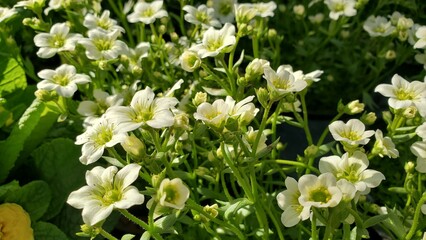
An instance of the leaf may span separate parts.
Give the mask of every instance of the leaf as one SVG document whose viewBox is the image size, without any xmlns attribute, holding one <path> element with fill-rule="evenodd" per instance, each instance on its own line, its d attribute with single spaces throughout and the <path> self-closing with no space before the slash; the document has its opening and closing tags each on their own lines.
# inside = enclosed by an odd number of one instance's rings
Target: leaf
<svg viewBox="0 0 426 240">
<path fill-rule="evenodd" d="M 151 238 L 151 234 L 147 231 L 145 232 L 144 232 L 140 239 L 141 240 L 150 240 Z"/>
<path fill-rule="evenodd" d="M 19 89 L 24 89 L 27 85 L 25 73 L 24 69 L 21 65 L 20 57 L 18 54 L 19 50 L 15 44 L 12 48 L 11 43 L 6 43 L 6 40 L 0 36 L 0 53 L 2 53 L 2 56 L 0 56 L 0 97 L 3 97 Z"/>
<path fill-rule="evenodd" d="M 11 202 L 16 203 L 20 205 L 30 214 L 32 221 L 35 221 L 41 218 L 48 208 L 51 198 L 51 192 L 47 183 L 41 180 L 37 180 L 29 183 L 20 188 L 13 191 L 9 192 L 6 198 L 5 197 L 5 202 Z"/>
<path fill-rule="evenodd" d="M 2 199 L 2 198 L 7 192 L 11 191 L 15 191 L 15 190 L 20 188 L 18 181 L 14 180 L 14 181 L 8 183 L 0 186 L 0 199 Z"/>
<path fill-rule="evenodd" d="M 229 205 L 225 211 L 224 215 L 225 219 L 229 219 L 231 217 L 236 214 L 236 213 L 239 209 L 251 204 L 253 203 L 248 199 L 246 198 L 239 198 L 241 199 L 236 199 L 232 201 L 231 205 Z"/>
<path fill-rule="evenodd" d="M 232 69 L 235 71 L 239 66 L 242 62 L 244 58 L 244 49 L 243 49 L 239 58 L 235 63 Z"/>
<path fill-rule="evenodd" d="M 14 127 L 10 135 L 7 140 L 0 142 L 0 153 L 2 153 L 2 160 L 0 163 L 0 183 L 5 180 L 9 172 L 13 167 L 17 158 L 22 150 L 23 150 L 26 139 L 30 136 L 32 132 L 37 125 L 39 121 L 45 107 L 43 103 L 37 100 L 34 100 L 30 107 L 26 110 L 22 116 L 19 121 Z"/>
<path fill-rule="evenodd" d="M 68 240 L 68 239 L 65 233 L 61 231 L 58 227 L 53 224 L 46 222 L 38 222 L 33 225 L 34 235 L 35 239 L 52 240 Z"/>
<path fill-rule="evenodd" d="M 384 215 L 379 215 L 371 217 L 366 220 L 363 225 L 364 228 L 368 228 L 373 226 L 389 218 L 390 217 L 386 214 Z"/>
<path fill-rule="evenodd" d="M 131 234 L 130 234 L 126 234 L 122 236 L 121 240 L 130 240 L 134 238 L 136 236 Z"/>
<path fill-rule="evenodd" d="M 177 219 L 176 215 L 175 214 L 171 214 L 166 216 L 159 218 L 161 219 L 156 220 L 154 224 L 163 231 L 170 231 Z"/>
<path fill-rule="evenodd" d="M 46 214 L 43 219 L 47 220 L 53 217 L 59 213 L 71 191 L 75 190 L 85 184 L 85 173 L 88 167 L 80 163 L 78 159 L 81 154 L 79 146 L 76 146 L 72 140 L 63 138 L 58 138 L 42 145 L 40 147 L 33 151 L 32 155 L 34 159 L 36 170 L 39 174 L 40 178 L 48 183 L 50 188 L 52 191 L 52 199 L 49 210 Z"/>
</svg>

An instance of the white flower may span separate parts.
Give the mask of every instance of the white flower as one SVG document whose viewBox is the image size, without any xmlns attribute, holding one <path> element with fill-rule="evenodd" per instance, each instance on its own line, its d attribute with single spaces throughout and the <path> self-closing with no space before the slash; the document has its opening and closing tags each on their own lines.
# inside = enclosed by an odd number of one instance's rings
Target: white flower
<svg viewBox="0 0 426 240">
<path fill-rule="evenodd" d="M 75 144 L 79 145 L 83 144 L 82 149 L 82 154 L 79 159 L 83 164 L 87 165 L 95 162 L 101 157 L 103 153 L 105 148 L 112 147 L 117 144 L 122 142 L 127 138 L 127 133 L 120 128 L 104 117 L 102 117 L 97 121 L 83 133 L 81 135 L 77 136 Z"/>
<path fill-rule="evenodd" d="M 3 22 L 11 17 L 17 13 L 15 9 L 14 8 L 0 7 L 0 23 Z"/>
<path fill-rule="evenodd" d="M 377 153 L 380 157 L 384 157 L 385 155 L 391 158 L 396 158 L 399 156 L 399 152 L 395 147 L 395 145 L 390 137 L 383 137 L 383 132 L 379 129 L 377 129 L 375 133 L 376 142 L 375 143 L 372 151 L 373 153 Z"/>
<path fill-rule="evenodd" d="M 252 148 L 253 145 L 256 140 L 258 133 L 259 135 L 259 130 L 254 130 L 252 126 L 250 126 L 249 125 L 248 130 L 243 136 L 243 141 L 249 151 L 253 151 Z M 267 147 L 266 141 L 267 139 L 265 134 L 263 133 L 265 132 L 260 132 L 261 136 L 260 136 L 256 151 L 256 153 L 258 153 Z"/>
<path fill-rule="evenodd" d="M 353 184 L 346 179 L 342 178 L 343 179 L 339 179 L 336 183 L 337 187 L 339 188 L 342 193 L 342 200 L 345 201 L 349 201 L 355 198 L 357 192 L 355 187 L 354 184 Z"/>
<path fill-rule="evenodd" d="M 384 96 L 389 98 L 388 102 L 389 106 L 395 109 L 408 108 L 406 107 L 415 106 L 419 112 L 421 116 L 426 117 L 426 83 L 418 81 L 409 82 L 397 74 L 392 77 L 392 84 L 380 84 L 375 88 L 375 92 L 379 92 Z"/>
<path fill-rule="evenodd" d="M 148 57 L 149 52 L 150 48 L 150 43 L 148 42 L 141 42 L 134 48 L 126 48 L 122 55 L 123 56 L 127 57 L 128 62 L 128 66 L 126 62 L 126 68 L 125 68 L 123 64 L 121 64 L 118 68 L 119 71 L 125 69 L 132 73 L 141 73 L 142 71 L 141 65 L 142 59 Z"/>
<path fill-rule="evenodd" d="M 80 102 L 77 111 L 81 115 L 86 117 L 84 121 L 84 126 L 90 126 L 98 119 L 102 116 L 109 107 L 114 106 L 122 105 L 123 101 L 124 100 L 122 96 L 117 94 L 111 95 L 108 93 L 99 89 L 94 89 L 93 94 L 95 101 L 88 100 Z"/>
<path fill-rule="evenodd" d="M 248 79 L 255 78 L 264 74 L 264 70 L 265 68 L 270 66 L 270 62 L 266 60 L 257 58 L 254 58 L 247 66 L 245 72 L 245 77 Z"/>
<path fill-rule="evenodd" d="M 336 20 L 341 16 L 345 16 L 350 17 L 355 16 L 357 12 L 355 8 L 356 1 L 354 0 L 325 0 L 324 3 L 326 4 L 330 11 L 329 16 L 331 19 Z"/>
<path fill-rule="evenodd" d="M 373 135 L 374 135 L 374 131 L 372 130 L 365 131 L 365 126 L 360 120 L 356 119 L 350 119 L 346 124 L 342 121 L 336 121 L 330 124 L 329 127 L 330 132 L 335 140 L 338 141 L 347 143 L 352 146 L 355 146 L 360 144 L 364 145 L 368 143 L 370 139 L 368 138 Z"/>
<path fill-rule="evenodd" d="M 423 124 L 417 127 L 415 131 L 417 135 L 421 137 L 425 142 L 426 140 L 426 122 L 423 123 Z"/>
<path fill-rule="evenodd" d="M 221 30 L 217 30 L 211 27 L 205 32 L 203 36 L 202 43 L 196 45 L 190 48 L 190 50 L 197 52 L 201 58 L 217 56 L 219 53 L 228 52 L 232 49 L 233 45 L 236 43 L 235 32 L 235 25 L 228 23 L 226 23 Z"/>
<path fill-rule="evenodd" d="M 197 52 L 190 50 L 185 50 L 181 56 L 180 57 L 180 62 L 182 69 L 188 72 L 192 72 L 200 67 L 202 62 Z"/>
<path fill-rule="evenodd" d="M 127 209 L 135 205 L 141 205 L 144 201 L 144 196 L 139 192 L 137 188 L 131 185 L 138 177 L 141 166 L 135 164 L 128 164 L 117 172 L 117 167 L 111 166 L 106 169 L 100 166 L 97 166 L 91 170 L 86 172 L 86 177 L 87 185 L 75 191 L 71 192 L 66 202 L 77 209 L 83 209 L 82 213 L 83 221 L 88 225 L 92 226 L 106 219 L 114 209 Z"/>
<path fill-rule="evenodd" d="M 43 70 L 38 73 L 38 76 L 43 79 L 43 80 L 38 83 L 37 86 L 38 89 L 47 90 L 49 91 L 54 90 L 61 96 L 68 98 L 72 97 L 77 90 L 78 89 L 77 84 L 83 84 L 91 82 L 90 77 L 84 74 L 77 74 L 75 66 L 64 64 L 54 70 L 48 69 Z"/>
<path fill-rule="evenodd" d="M 213 2 L 213 7 L 215 11 L 213 12 L 215 13 L 217 18 L 223 23 L 230 23 L 234 21 L 234 7 L 237 2 L 237 0 L 216 0 L 214 1 Z"/>
<path fill-rule="evenodd" d="M 269 1 L 271 2 L 264 2 L 256 3 L 255 2 L 254 7 L 257 11 L 257 16 L 259 16 L 263 18 L 268 17 L 273 17 L 274 15 L 274 11 L 277 7 L 277 4 L 273 1 Z"/>
<path fill-rule="evenodd" d="M 163 4 L 163 0 L 157 0 L 150 3 L 146 2 L 137 2 L 134 7 L 134 12 L 128 15 L 127 18 L 130 23 L 134 23 L 141 22 L 145 24 L 149 24 L 153 23 L 156 19 L 169 16 L 166 10 L 162 9 Z"/>
<path fill-rule="evenodd" d="M 415 59 L 418 63 L 423 64 L 423 67 L 426 71 L 426 54 L 424 53 L 419 53 L 415 55 Z"/>
<path fill-rule="evenodd" d="M 414 48 L 425 48 L 426 46 L 426 26 L 422 26 L 418 28 L 415 34 L 418 40 L 417 41 L 414 45 Z"/>
<path fill-rule="evenodd" d="M 109 10 L 105 10 L 100 16 L 88 13 L 85 17 L 83 23 L 83 25 L 89 29 L 89 30 L 99 28 L 104 30 L 108 32 L 113 32 L 111 31 L 117 30 L 121 32 L 124 32 L 124 28 L 121 28 L 123 27 L 117 25 L 117 21 L 113 19 L 110 18 L 110 12 Z"/>
<path fill-rule="evenodd" d="M 41 9 L 45 4 L 45 0 L 28 0 L 24 1 L 20 1 L 18 2 L 14 5 L 15 9 L 17 7 L 21 7 L 33 10 L 37 9 Z"/>
<path fill-rule="evenodd" d="M 290 176 L 285 179 L 285 185 L 287 189 L 279 193 L 276 198 L 279 207 L 284 211 L 281 216 L 281 221 L 285 227 L 291 227 L 297 225 L 301 220 L 303 221 L 309 218 L 310 214 L 310 206 L 302 206 L 299 202 L 300 192 L 298 188 L 298 184 L 296 180 Z"/>
<path fill-rule="evenodd" d="M 369 16 L 363 26 L 363 29 L 368 32 L 368 34 L 372 37 L 376 37 L 380 36 L 383 37 L 391 35 L 395 29 L 391 22 L 387 20 L 387 18 L 380 16 L 374 17 L 376 16 Z"/>
<path fill-rule="evenodd" d="M 213 101 L 213 105 L 207 102 L 202 103 L 197 107 L 197 111 L 198 112 L 194 113 L 194 117 L 196 120 L 200 120 L 204 122 L 205 124 L 218 128 L 222 127 L 226 122 L 228 117 L 229 110 L 229 106 L 226 104 L 224 100 L 220 99 Z"/>
<path fill-rule="evenodd" d="M 157 195 L 160 205 L 166 207 L 174 208 L 179 210 L 184 208 L 186 202 L 189 197 L 190 193 L 189 188 L 184 184 L 180 178 L 175 178 L 171 180 L 166 177 L 161 183 L 158 190 Z"/>
<path fill-rule="evenodd" d="M 34 38 L 34 42 L 36 46 L 40 48 L 36 54 L 41 58 L 49 58 L 55 55 L 56 53 L 64 51 L 73 51 L 78 40 L 83 37 L 79 34 L 75 34 L 69 33 L 70 28 L 68 27 L 66 23 L 55 23 L 51 28 L 49 33 L 41 33 L 37 34 Z"/>
<path fill-rule="evenodd" d="M 321 157 L 319 164 L 319 169 L 321 173 L 332 173 L 338 180 L 345 179 L 350 182 L 355 186 L 356 190 L 362 193 L 368 192 L 370 188 L 374 188 L 378 186 L 385 177 L 382 173 L 375 170 L 367 169 L 369 162 L 367 156 L 363 153 L 359 151 L 355 151 L 351 157 L 347 152 L 342 157 L 336 156 Z"/>
<path fill-rule="evenodd" d="M 174 121 L 174 117 L 171 110 L 179 101 L 173 97 L 166 97 L 156 98 L 154 93 L 151 88 L 147 87 L 146 88 L 135 93 L 131 101 L 130 106 L 115 106 L 108 109 L 106 113 L 107 118 L 119 125 L 121 130 L 126 132 L 135 130 L 140 127 L 149 126 L 153 128 L 160 128 L 173 126 Z"/>
<path fill-rule="evenodd" d="M 426 215 L 426 204 L 423 204 L 421 208 L 421 212 Z M 423 240 L 425 240 L 426 238 L 426 231 L 423 236 Z"/>
<path fill-rule="evenodd" d="M 257 9 L 254 6 L 254 4 L 246 3 L 242 4 L 237 4 L 234 6 L 235 12 L 235 16 L 237 24 L 249 23 L 252 19 L 256 17 L 257 13 Z"/>
<path fill-rule="evenodd" d="M 293 73 L 287 70 L 284 66 L 279 66 L 276 73 L 272 68 L 268 67 L 264 68 L 264 77 L 267 81 L 267 86 L 270 91 L 278 96 L 282 96 L 288 93 L 295 92 L 299 92 L 303 90 L 303 89 L 307 87 L 307 82 L 303 80 L 297 80 Z"/>
<path fill-rule="evenodd" d="M 300 70 L 294 71 L 291 65 L 281 65 L 282 68 L 292 73 L 297 81 L 302 80 L 300 81 L 314 82 L 318 82 L 322 79 L 318 78 L 323 74 L 323 71 L 321 70 L 317 70 L 304 74 L 303 71 Z"/>
<path fill-rule="evenodd" d="M 184 15 L 184 19 L 188 22 L 196 25 L 200 25 L 200 24 L 204 27 L 202 28 L 215 27 L 221 27 L 221 23 L 214 17 L 214 10 L 213 8 L 209 8 L 204 4 L 202 4 L 196 8 L 190 5 L 183 6 L 183 10 L 187 13 Z"/>
<path fill-rule="evenodd" d="M 127 45 L 122 41 L 116 39 L 120 34 L 120 30 L 114 30 L 110 32 L 107 32 L 98 28 L 88 31 L 88 38 L 79 39 L 79 43 L 85 47 L 86 51 L 85 50 L 86 55 L 89 59 L 96 60 L 102 59 L 107 60 L 115 59 L 121 54 L 125 53 L 127 49 Z"/>
<path fill-rule="evenodd" d="M 229 113 L 228 113 L 230 117 L 238 119 L 240 123 L 245 124 L 247 124 L 251 122 L 259 111 L 251 101 L 254 99 L 254 96 L 249 96 L 237 103 L 236 102 L 231 96 L 227 96 L 225 102 L 228 105 Z"/>
<path fill-rule="evenodd" d="M 323 208 L 334 207 L 338 205 L 342 199 L 342 193 L 336 184 L 336 179 L 334 175 L 330 173 L 324 173 L 318 176 L 310 174 L 303 175 L 299 180 L 298 184 L 298 188 L 301 194 L 298 199 L 300 204 L 305 207 L 311 207 Z"/>
<path fill-rule="evenodd" d="M 416 164 L 416 170 L 421 173 L 426 173 L 426 141 L 418 141 L 414 143 L 410 146 L 410 148 L 411 152 L 417 157 Z"/>
</svg>

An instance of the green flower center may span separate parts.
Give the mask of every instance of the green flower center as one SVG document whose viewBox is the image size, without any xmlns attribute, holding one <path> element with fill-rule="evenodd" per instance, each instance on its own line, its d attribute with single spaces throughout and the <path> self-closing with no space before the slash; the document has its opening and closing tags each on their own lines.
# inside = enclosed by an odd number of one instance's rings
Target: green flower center
<svg viewBox="0 0 426 240">
<path fill-rule="evenodd" d="M 310 191 L 309 196 L 309 200 L 315 202 L 326 203 L 330 200 L 332 196 L 331 195 L 326 187 L 320 187 Z"/>
<path fill-rule="evenodd" d="M 230 2 L 226 2 L 222 3 L 219 7 L 219 13 L 223 14 L 224 15 L 228 15 L 232 10 L 232 6 Z"/>
<path fill-rule="evenodd" d="M 61 75 L 57 74 L 59 75 L 54 75 L 53 77 L 53 81 L 59 85 L 62 86 L 67 86 L 69 84 L 70 80 L 70 79 L 68 75 Z"/>
<path fill-rule="evenodd" d="M 285 79 L 283 79 L 275 78 L 271 80 L 272 84 L 276 87 L 274 88 L 281 89 L 288 89 L 290 87 L 289 80 Z"/>
<path fill-rule="evenodd" d="M 101 20 L 97 20 L 97 26 L 101 28 L 106 30 L 110 29 L 110 28 L 112 25 L 109 21 Z"/>
<path fill-rule="evenodd" d="M 208 19 L 208 15 L 205 12 L 197 11 L 195 15 L 195 17 L 198 21 L 202 23 L 206 23 Z"/>
<path fill-rule="evenodd" d="M 396 98 L 399 100 L 411 100 L 415 99 L 416 95 L 412 92 L 408 91 L 404 89 L 399 89 L 395 91 Z"/>
<path fill-rule="evenodd" d="M 111 128 L 106 126 L 103 126 L 99 131 L 94 137 L 93 141 L 99 146 L 102 146 L 109 142 L 112 138 L 113 136 L 113 132 Z"/>
<path fill-rule="evenodd" d="M 143 12 L 142 13 L 142 17 L 152 17 L 154 14 L 154 12 L 152 8 L 150 7 L 149 7 Z"/>
<path fill-rule="evenodd" d="M 352 183 L 355 183 L 359 181 L 359 175 L 357 169 L 360 167 L 357 165 L 351 165 L 353 166 L 349 166 L 347 170 L 346 168 L 345 171 L 337 174 L 337 179 L 345 179 Z"/>
<path fill-rule="evenodd" d="M 51 40 L 50 45 L 55 48 L 59 48 L 64 46 L 65 42 L 65 37 L 64 37 L 61 35 L 55 35 Z"/>
<path fill-rule="evenodd" d="M 180 198 L 180 193 L 176 190 L 174 186 L 170 186 L 170 185 L 164 188 L 164 193 L 162 193 L 166 195 L 165 201 L 174 204 L 176 204 Z"/>
<path fill-rule="evenodd" d="M 107 40 L 103 39 L 98 39 L 94 41 L 94 44 L 99 51 L 110 50 L 112 48 L 113 44 L 114 43 L 110 40 L 106 39 Z"/>
<path fill-rule="evenodd" d="M 336 4 L 334 9 L 336 13 L 337 12 L 341 12 L 344 11 L 345 7 L 345 5 L 341 3 L 337 3 L 339 4 Z"/>
<path fill-rule="evenodd" d="M 106 191 L 102 198 L 102 203 L 105 205 L 110 205 L 121 200 L 122 196 L 121 191 L 115 189 L 111 189 L 111 190 Z"/>
<path fill-rule="evenodd" d="M 344 132 L 340 133 L 341 136 L 350 140 L 355 141 L 360 140 L 360 137 L 358 133 L 354 131 L 350 131 L 348 132 Z"/>
<path fill-rule="evenodd" d="M 210 51 L 215 51 L 220 48 L 223 44 L 223 40 L 221 36 L 220 38 L 216 39 L 210 39 L 207 41 L 206 48 Z"/>
</svg>

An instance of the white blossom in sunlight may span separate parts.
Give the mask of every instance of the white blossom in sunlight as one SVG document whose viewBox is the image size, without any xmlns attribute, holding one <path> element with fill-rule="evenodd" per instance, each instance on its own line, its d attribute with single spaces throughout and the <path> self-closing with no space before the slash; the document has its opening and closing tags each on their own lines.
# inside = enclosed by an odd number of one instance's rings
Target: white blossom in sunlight
<svg viewBox="0 0 426 240">
<path fill-rule="evenodd" d="M 185 50 L 182 54 L 179 59 L 182 69 L 188 72 L 192 72 L 199 68 L 201 65 L 202 61 L 197 52 L 190 50 Z"/>
<path fill-rule="evenodd" d="M 294 178 L 290 177 L 286 177 L 285 182 L 286 190 L 279 193 L 276 198 L 279 207 L 284 211 L 281 216 L 281 220 L 282 224 L 286 227 L 291 227 L 297 225 L 301 221 L 307 220 L 310 216 L 310 206 L 302 206 L 299 202 L 299 198 L 301 194 L 298 187 L 298 182 Z"/>
<path fill-rule="evenodd" d="M 230 23 L 234 22 L 234 7 L 237 2 L 237 0 L 214 0 L 213 3 L 214 12 L 217 18 L 223 23 Z"/>
<path fill-rule="evenodd" d="M 106 92 L 99 89 L 94 89 L 93 94 L 95 101 L 86 100 L 80 102 L 77 111 L 80 115 L 85 116 L 84 123 L 85 126 L 90 126 L 94 124 L 106 111 L 109 107 L 122 105 L 124 100 L 122 96 L 117 94 L 110 95 L 110 94 Z"/>
<path fill-rule="evenodd" d="M 418 141 L 414 143 L 410 146 L 410 148 L 411 152 L 417 157 L 416 162 L 416 170 L 421 173 L 426 173 L 426 141 Z"/>
<path fill-rule="evenodd" d="M 372 153 L 377 154 L 381 157 L 387 156 L 391 158 L 395 158 L 399 157 L 399 152 L 395 147 L 395 145 L 390 137 L 385 136 L 384 138 L 383 133 L 380 129 L 376 129 L 375 136 L 376 140 L 374 146 L 372 150 Z"/>
<path fill-rule="evenodd" d="M 280 66 L 276 72 L 270 67 L 264 67 L 264 77 L 267 81 L 267 86 L 270 91 L 278 96 L 282 96 L 288 93 L 297 92 L 301 91 L 307 87 L 307 82 L 303 80 L 297 80 L 293 73 L 287 70 L 284 66 Z"/>
<path fill-rule="evenodd" d="M 323 71 L 321 70 L 317 70 L 304 74 L 303 71 L 300 70 L 294 71 L 292 66 L 290 65 L 281 65 L 281 67 L 290 72 L 293 74 L 296 80 L 297 81 L 301 81 L 314 82 L 318 82 L 321 80 L 320 77 L 323 73 Z"/>
<path fill-rule="evenodd" d="M 197 52 L 201 58 L 218 56 L 218 54 L 231 51 L 232 47 L 236 43 L 235 32 L 235 25 L 227 23 L 219 30 L 214 29 L 216 28 L 211 27 L 205 32 L 203 36 L 202 43 L 196 45 L 190 48 L 190 50 Z"/>
<path fill-rule="evenodd" d="M 341 16 L 351 17 L 356 15 L 357 14 L 357 10 L 355 9 L 356 1 L 354 0 L 325 0 L 324 3 L 326 4 L 330 11 L 329 16 L 331 19 L 336 20 Z"/>
<path fill-rule="evenodd" d="M 111 31 L 117 30 L 121 32 L 124 32 L 124 28 L 121 28 L 123 27 L 117 25 L 117 21 L 113 19 L 110 18 L 110 12 L 109 10 L 105 10 L 100 16 L 96 14 L 94 14 L 88 13 L 84 18 L 83 25 L 89 29 L 89 30 L 99 28 L 104 30 L 108 32 L 113 32 Z"/>
<path fill-rule="evenodd" d="M 223 126 L 226 122 L 228 118 L 229 108 L 229 107 L 225 102 L 225 101 L 221 99 L 217 99 L 211 104 L 207 102 L 204 102 L 200 104 L 197 108 L 196 114 L 195 112 L 193 117 L 197 120 L 202 120 L 205 124 L 219 128 Z"/>
<path fill-rule="evenodd" d="M 257 16 L 259 16 L 263 18 L 268 17 L 272 17 L 274 16 L 274 12 L 277 7 L 277 4 L 273 1 L 269 1 L 271 2 L 265 2 L 255 3 L 253 4 L 255 9 L 257 10 Z"/>
<path fill-rule="evenodd" d="M 426 117 L 426 82 L 415 81 L 409 82 L 397 74 L 392 77 L 392 84 L 380 84 L 375 88 L 375 92 L 379 92 L 384 96 L 389 98 L 388 102 L 389 106 L 395 109 L 399 109 L 406 108 L 411 106 L 415 106 L 421 116 Z"/>
<path fill-rule="evenodd" d="M 237 118 L 240 123 L 245 125 L 250 123 L 252 121 L 259 111 L 259 109 L 255 107 L 254 103 L 251 103 L 255 96 L 249 96 L 237 103 L 236 102 L 231 96 L 227 96 L 225 102 L 228 105 L 229 113 L 228 113 L 231 118 Z"/>
<path fill-rule="evenodd" d="M 394 32 L 396 28 L 394 26 L 393 27 L 391 22 L 387 20 L 387 18 L 380 16 L 374 17 L 376 16 L 369 16 L 363 25 L 363 29 L 368 32 L 368 34 L 372 37 L 385 37 L 390 35 Z"/>
<path fill-rule="evenodd" d="M 100 60 L 98 59 L 108 60 L 115 59 L 121 54 L 125 53 L 127 49 L 127 45 L 122 41 L 117 39 L 120 34 L 121 34 L 119 30 L 114 30 L 110 32 L 107 32 L 103 30 L 97 29 L 93 29 L 88 31 L 88 38 L 79 39 L 79 43 L 85 47 L 86 51 L 85 51 L 87 58 L 94 60 Z"/>
<path fill-rule="evenodd" d="M 298 188 L 300 192 L 299 203 L 304 207 L 310 207 L 323 208 L 334 207 L 338 205 L 342 199 L 342 193 L 338 187 L 337 188 L 336 179 L 334 175 L 330 173 L 322 173 L 321 175 L 317 176 L 310 174 L 306 174 L 301 177 L 298 182 Z"/>
<path fill-rule="evenodd" d="M 379 186 L 381 182 L 386 178 L 381 172 L 375 170 L 367 169 L 369 164 L 368 158 L 364 153 L 359 151 L 355 151 L 350 157 L 348 153 L 343 154 L 342 157 L 336 156 L 321 157 L 319 164 L 319 169 L 321 173 L 331 173 L 335 176 L 337 180 L 344 179 L 350 182 L 355 186 L 356 190 L 362 193 L 368 193 L 370 189 Z"/>
<path fill-rule="evenodd" d="M 17 13 L 15 9 L 14 8 L 0 7 L 0 23 L 3 22 L 13 16 Z"/>
<path fill-rule="evenodd" d="M 41 48 L 37 51 L 37 56 L 41 58 L 48 58 L 53 57 L 56 53 L 64 51 L 74 51 L 77 41 L 82 38 L 82 35 L 78 34 L 69 33 L 70 29 L 66 23 L 56 23 L 50 29 L 49 33 L 41 33 L 37 34 L 34 38 L 34 42 L 36 46 Z"/>
<path fill-rule="evenodd" d="M 372 130 L 365 131 L 365 126 L 360 120 L 356 119 L 350 119 L 346 124 L 342 121 L 336 121 L 330 124 L 329 127 L 330 132 L 335 140 L 341 142 L 347 143 L 352 146 L 356 146 L 360 144 L 363 145 L 367 144 L 370 140 L 369 136 L 370 138 L 376 132 Z"/>
<path fill-rule="evenodd" d="M 114 209 L 127 209 L 135 205 L 141 205 L 144 201 L 144 195 L 140 193 L 136 187 L 131 185 L 138 177 L 141 166 L 133 163 L 127 165 L 119 170 L 114 165 L 107 168 L 97 166 L 91 170 L 86 172 L 86 177 L 87 185 L 75 191 L 71 192 L 67 200 L 67 203 L 77 209 L 83 209 L 82 214 L 83 220 L 85 224 L 92 226 L 106 219 L 111 214 Z"/>
<path fill-rule="evenodd" d="M 414 45 L 414 48 L 426 48 L 426 26 L 420 26 L 415 33 L 415 35 L 417 38 L 418 39 Z"/>
<path fill-rule="evenodd" d="M 257 13 L 257 9 L 254 6 L 254 4 L 248 3 L 244 3 L 242 4 L 236 4 L 234 8 L 235 10 L 235 17 L 236 21 L 238 24 L 249 23 L 252 19 L 256 17 Z"/>
<path fill-rule="evenodd" d="M 145 24 L 149 24 L 153 23 L 156 19 L 165 17 L 169 16 L 166 10 L 162 9 L 163 5 L 163 1 L 161 0 L 155 0 L 157 1 L 149 2 L 142 2 L 140 1 L 135 4 L 134 8 L 134 12 L 128 15 L 127 18 L 130 23 L 134 23 L 141 22 Z"/>
<path fill-rule="evenodd" d="M 100 159 L 103 154 L 105 148 L 113 147 L 115 145 L 124 141 L 127 137 L 127 133 L 121 129 L 121 128 L 104 117 L 102 117 L 97 121 L 83 133 L 81 135 L 77 136 L 75 144 L 82 145 L 82 154 L 79 159 L 83 164 L 87 165 L 95 162 Z"/>
<path fill-rule="evenodd" d="M 84 74 L 80 74 L 76 73 L 76 69 L 73 65 L 63 64 L 54 70 L 46 69 L 41 71 L 37 74 L 42 80 L 37 85 L 37 89 L 47 90 L 49 91 L 54 90 L 61 96 L 68 98 L 72 97 L 78 89 L 77 84 L 83 84 L 91 82 L 90 77 Z"/>
<path fill-rule="evenodd" d="M 197 8 L 193 6 L 189 5 L 184 6 L 183 9 L 186 13 L 183 18 L 188 22 L 197 25 L 202 25 L 203 28 L 216 27 L 221 27 L 222 25 L 215 17 L 214 9 L 208 7 L 204 4 L 200 4 Z"/>
<path fill-rule="evenodd" d="M 184 208 L 186 202 L 189 197 L 190 193 L 189 188 L 184 184 L 180 178 L 175 178 L 171 180 L 167 178 L 164 178 L 161 183 L 158 190 L 157 195 L 160 205 L 166 207 L 174 208 L 179 210 Z"/>
<path fill-rule="evenodd" d="M 180 102 L 174 97 L 155 97 L 155 94 L 150 87 L 146 87 L 146 88 L 135 93 L 131 101 L 130 106 L 115 106 L 108 109 L 106 113 L 107 118 L 119 125 L 121 130 L 126 132 L 135 130 L 139 128 L 148 126 L 154 128 L 160 128 L 169 127 L 174 124 L 174 116 L 171 110 L 173 108 Z"/>
<path fill-rule="evenodd" d="M 128 71 L 134 74 L 141 73 L 142 71 L 141 65 L 142 63 L 142 59 L 147 58 L 149 54 L 150 48 L 150 43 L 148 42 L 141 42 L 134 48 L 126 48 L 122 55 L 126 60 L 126 64 L 127 68 Z M 121 71 L 125 68 L 123 64 L 121 64 L 117 69 Z"/>
</svg>

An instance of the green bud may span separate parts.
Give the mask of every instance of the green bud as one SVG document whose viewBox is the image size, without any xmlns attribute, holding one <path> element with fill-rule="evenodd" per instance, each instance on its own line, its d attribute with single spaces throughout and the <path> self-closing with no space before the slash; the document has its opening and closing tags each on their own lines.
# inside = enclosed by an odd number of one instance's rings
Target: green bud
<svg viewBox="0 0 426 240">
<path fill-rule="evenodd" d="M 405 173 L 414 173 L 415 171 L 415 164 L 411 161 L 407 162 L 404 166 L 404 170 L 407 172 Z"/>
<path fill-rule="evenodd" d="M 258 88 L 260 89 L 256 89 L 256 93 L 258 101 L 259 101 L 264 108 L 266 108 L 268 104 L 269 100 L 269 93 L 267 89 L 263 88 Z"/>
<path fill-rule="evenodd" d="M 197 92 L 192 101 L 192 102 L 196 107 L 203 103 L 207 101 L 207 93 L 203 92 Z"/>
<path fill-rule="evenodd" d="M 405 108 L 403 112 L 403 116 L 407 119 L 411 119 L 415 117 L 418 110 L 417 109 L 415 106 L 410 106 L 406 108 Z"/>
<path fill-rule="evenodd" d="M 56 91 L 51 91 L 39 89 L 37 90 L 36 90 L 34 94 L 35 94 L 36 98 L 43 102 L 54 101 L 58 99 L 58 96 Z"/>
<path fill-rule="evenodd" d="M 144 157 L 146 156 L 146 148 L 144 143 L 138 138 L 133 134 L 129 135 L 131 136 L 126 137 L 126 138 L 121 144 L 121 145 L 126 152 L 133 158 L 136 160 L 140 160 Z"/>
<path fill-rule="evenodd" d="M 314 157 L 316 156 L 319 150 L 319 147 L 315 145 L 311 145 L 307 147 L 304 151 L 304 155 L 309 158 Z"/>
</svg>

